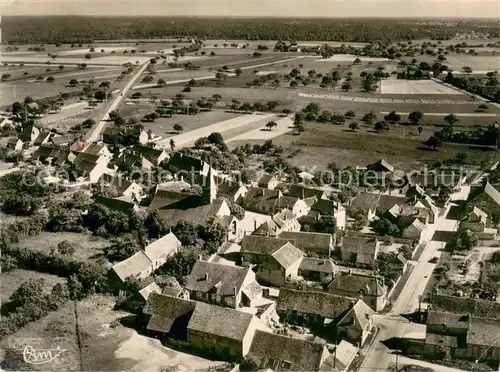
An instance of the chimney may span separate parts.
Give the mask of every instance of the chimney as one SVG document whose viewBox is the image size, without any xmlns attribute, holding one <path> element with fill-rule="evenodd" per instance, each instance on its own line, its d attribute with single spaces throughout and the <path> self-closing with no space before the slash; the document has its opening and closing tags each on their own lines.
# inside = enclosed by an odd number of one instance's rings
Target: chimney
<svg viewBox="0 0 500 372">
<path fill-rule="evenodd" d="M 234 286 L 234 296 L 237 297 L 238 291 L 237 292 L 237 288 L 238 287 Z"/>
<path fill-rule="evenodd" d="M 366 293 L 369 294 L 370 294 L 370 288 L 368 284 L 367 284 L 365 288 L 366 289 Z"/>
<path fill-rule="evenodd" d="M 348 273 L 349 276 L 352 275 L 352 270 L 350 269 L 349 268 Z"/>
<path fill-rule="evenodd" d="M 208 280 L 208 273 L 205 273 L 204 278 L 204 280 Z"/>
<path fill-rule="evenodd" d="M 201 261 L 202 259 L 202 255 L 200 255 L 202 254 L 198 255 L 198 260 Z"/>
<path fill-rule="evenodd" d="M 265 190 L 266 189 L 262 188 L 262 196 L 265 196 Z"/>
</svg>

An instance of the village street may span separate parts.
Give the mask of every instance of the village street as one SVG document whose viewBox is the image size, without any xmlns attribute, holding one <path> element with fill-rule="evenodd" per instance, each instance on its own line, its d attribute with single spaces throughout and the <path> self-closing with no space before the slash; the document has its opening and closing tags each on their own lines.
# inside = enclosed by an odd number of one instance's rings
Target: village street
<svg viewBox="0 0 500 372">
<path fill-rule="evenodd" d="M 440 251 L 446 243 L 432 240 L 435 231 L 456 231 L 459 223 L 455 220 L 446 218 L 453 203 L 451 203 L 433 225 L 428 225 L 424 238 L 427 243 L 418 261 L 410 261 L 414 268 L 406 284 L 389 313 L 375 316 L 375 322 L 379 329 L 378 333 L 367 351 L 360 370 L 383 371 L 396 362 L 396 354 L 381 343 L 392 338 L 425 338 L 425 325 L 413 323 L 399 315 L 412 313 L 418 310 L 420 297 L 424 292 L 436 264 L 427 262 L 432 258 L 440 255 Z M 419 364 L 420 361 L 405 358 L 403 364 Z M 398 363 L 402 365 L 403 359 L 399 357 Z M 436 370 L 443 370 L 441 366 L 436 366 Z M 463 197 L 455 197 L 454 201 Z"/>
</svg>

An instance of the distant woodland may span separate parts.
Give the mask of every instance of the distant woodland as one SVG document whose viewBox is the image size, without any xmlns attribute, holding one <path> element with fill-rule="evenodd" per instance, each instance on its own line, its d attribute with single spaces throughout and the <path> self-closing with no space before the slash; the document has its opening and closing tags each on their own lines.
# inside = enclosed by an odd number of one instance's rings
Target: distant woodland
<svg viewBox="0 0 500 372">
<path fill-rule="evenodd" d="M 499 37 L 498 24 L 492 21 L 459 21 L 372 19 L 280 19 L 275 18 L 259 19 L 235 18 L 183 18 L 149 17 L 134 18 L 126 17 L 80 17 L 76 16 L 24 17 L 9 16 L 2 19 L 2 42 L 12 44 L 43 43 L 90 43 L 95 40 L 104 39 L 161 38 L 169 37 L 174 38 L 224 39 L 269 40 L 332 41 L 355 42 L 390 42 L 421 39 L 447 40 L 458 34 L 473 31 L 488 34 L 493 38 Z"/>
</svg>

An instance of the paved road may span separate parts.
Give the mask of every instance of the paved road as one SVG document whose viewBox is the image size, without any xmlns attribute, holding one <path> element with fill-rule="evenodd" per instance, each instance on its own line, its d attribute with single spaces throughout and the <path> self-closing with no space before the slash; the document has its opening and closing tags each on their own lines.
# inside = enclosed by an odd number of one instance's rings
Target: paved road
<svg viewBox="0 0 500 372">
<path fill-rule="evenodd" d="M 149 64 L 149 60 L 141 66 L 131 78 L 127 84 L 112 102 L 109 106 L 107 110 L 101 119 L 94 127 L 90 129 L 85 138 L 85 142 L 94 142 L 98 140 L 102 130 L 109 119 L 109 114 L 119 106 L 119 105 L 126 96 L 137 80 L 142 74 L 145 70 Z"/>
<path fill-rule="evenodd" d="M 375 322 L 380 330 L 367 352 L 360 370 L 369 370 L 385 371 L 391 363 L 395 363 L 396 354 L 391 354 L 391 350 L 380 342 L 393 338 L 405 338 L 410 334 L 421 333 L 423 325 L 411 323 L 406 319 L 398 315 L 403 314 L 407 314 L 418 310 L 419 302 L 419 296 L 423 294 L 431 276 L 435 265 L 427 262 L 433 257 L 441 255 L 439 250 L 444 247 L 444 243 L 431 240 L 435 231 L 456 231 L 459 222 L 445 218 L 451 206 L 450 204 L 446 209 L 442 217 L 438 218 L 435 224 L 429 225 L 424 233 L 424 239 L 427 243 L 421 256 L 417 262 L 412 262 L 414 268 L 403 290 L 393 305 L 392 309 L 388 314 L 375 316 Z M 419 364 L 419 361 L 412 361 L 412 364 Z"/>
</svg>

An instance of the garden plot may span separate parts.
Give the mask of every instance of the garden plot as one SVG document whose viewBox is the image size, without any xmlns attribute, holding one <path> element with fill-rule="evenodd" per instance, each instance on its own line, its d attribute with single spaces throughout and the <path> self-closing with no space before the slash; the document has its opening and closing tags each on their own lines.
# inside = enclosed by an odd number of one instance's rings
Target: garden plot
<svg viewBox="0 0 500 372">
<path fill-rule="evenodd" d="M 413 80 L 391 79 L 380 81 L 380 94 L 435 94 L 452 95 L 463 94 L 456 90 L 438 83 L 432 80 Z"/>
</svg>

